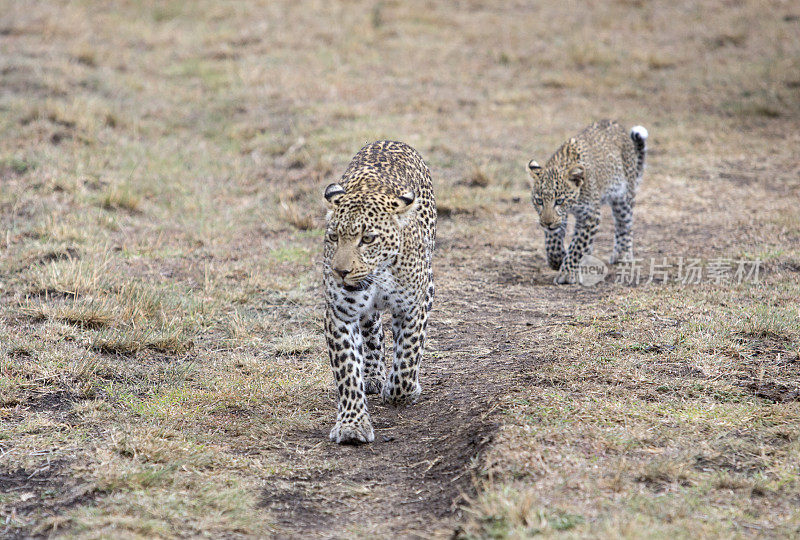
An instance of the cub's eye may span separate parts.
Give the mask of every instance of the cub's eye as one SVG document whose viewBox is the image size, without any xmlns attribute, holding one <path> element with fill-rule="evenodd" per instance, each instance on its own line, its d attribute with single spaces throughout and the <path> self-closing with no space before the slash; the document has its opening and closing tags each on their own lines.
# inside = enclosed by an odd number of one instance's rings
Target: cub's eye
<svg viewBox="0 0 800 540">
<path fill-rule="evenodd" d="M 555 204 L 559 206 L 564 204 L 565 200 L 564 198 L 559 198 L 555 200 Z"/>
<path fill-rule="evenodd" d="M 366 245 L 370 244 L 374 242 L 377 236 L 378 235 L 372 234 L 363 234 L 361 238 L 360 244 L 362 245 Z"/>
<path fill-rule="evenodd" d="M 332 242 L 337 242 L 338 240 L 338 234 L 334 232 L 329 232 L 327 236 L 328 240 Z"/>
<path fill-rule="evenodd" d="M 543 201 L 541 197 L 534 197 L 534 202 L 535 204 L 540 206 L 543 205 Z"/>
</svg>

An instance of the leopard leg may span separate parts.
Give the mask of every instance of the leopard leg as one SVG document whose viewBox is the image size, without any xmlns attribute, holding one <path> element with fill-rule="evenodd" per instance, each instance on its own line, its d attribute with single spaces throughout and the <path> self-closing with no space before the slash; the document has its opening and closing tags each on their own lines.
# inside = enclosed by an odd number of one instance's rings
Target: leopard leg
<svg viewBox="0 0 800 540">
<path fill-rule="evenodd" d="M 365 394 L 381 394 L 386 378 L 384 359 L 384 332 L 380 312 L 364 313 L 360 319 L 360 329 L 364 346 L 365 372 Z"/>
<path fill-rule="evenodd" d="M 564 239 L 567 227 L 566 216 L 562 221 L 560 226 L 555 229 L 544 228 L 545 238 L 545 248 L 548 264 L 552 269 L 556 270 L 560 269 L 566 252 L 564 248 Z"/>
<path fill-rule="evenodd" d="M 625 198 L 611 201 L 612 214 L 615 221 L 615 234 L 613 251 L 609 261 L 612 264 L 625 261 L 633 260 L 632 237 L 633 213 L 633 207 L 634 201 Z"/>
<path fill-rule="evenodd" d="M 599 226 L 600 219 L 599 210 L 595 209 L 591 209 L 577 213 L 575 230 L 566 256 L 559 273 L 554 280 L 556 284 L 570 284 L 578 282 L 578 267 L 580 262 L 584 255 L 591 251 L 595 236 Z"/>
<path fill-rule="evenodd" d="M 420 366 L 426 338 L 428 317 L 434 294 L 434 286 L 432 280 L 428 284 L 424 300 L 421 304 L 413 307 L 407 313 L 395 313 L 393 319 L 394 350 L 395 354 L 393 363 L 387 379 L 387 383 L 383 390 L 382 397 L 384 402 L 395 406 L 412 404 L 418 400 L 422 390 L 418 380 Z"/>
<path fill-rule="evenodd" d="M 337 421 L 330 433 L 330 439 L 338 443 L 348 443 L 371 442 L 375 439 L 367 407 L 363 375 L 364 365 L 364 355 L 362 338 L 358 323 L 358 318 L 346 319 L 342 317 L 343 311 L 329 305 L 326 310 L 325 329 L 330 361 L 338 392 Z"/>
</svg>

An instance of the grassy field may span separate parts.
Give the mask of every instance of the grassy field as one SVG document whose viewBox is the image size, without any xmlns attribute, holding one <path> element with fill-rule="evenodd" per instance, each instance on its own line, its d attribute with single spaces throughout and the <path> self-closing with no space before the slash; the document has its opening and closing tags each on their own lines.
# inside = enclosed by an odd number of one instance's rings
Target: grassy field
<svg viewBox="0 0 800 540">
<path fill-rule="evenodd" d="M 0 1 L 0 537 L 385 537 L 524 538 L 538 534 L 560 537 L 792 537 L 800 532 L 800 6 L 784 1 L 427 2 L 390 0 L 326 2 Z M 335 396 L 322 334 L 321 250 L 325 208 L 322 193 L 365 143 L 384 138 L 406 141 L 420 151 L 431 168 L 440 212 L 435 266 L 437 292 L 422 375 L 423 399 L 410 409 L 392 410 L 371 399 L 376 443 L 342 448 L 326 440 L 335 416 Z M 715 260 L 760 261 L 758 280 L 691 284 L 664 282 L 555 287 L 544 259 L 542 234 L 528 197 L 525 165 L 532 157 L 543 163 L 562 141 L 592 121 L 608 117 L 649 128 L 648 164 L 635 212 L 634 245 L 647 279 L 650 261 L 699 259 L 706 273 Z M 594 254 L 608 258 L 614 231 L 606 210 Z"/>
</svg>

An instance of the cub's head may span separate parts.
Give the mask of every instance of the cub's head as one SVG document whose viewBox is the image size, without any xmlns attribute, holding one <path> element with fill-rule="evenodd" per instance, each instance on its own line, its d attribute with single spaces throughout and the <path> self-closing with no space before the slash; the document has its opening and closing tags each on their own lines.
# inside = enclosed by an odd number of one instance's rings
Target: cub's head
<svg viewBox="0 0 800 540">
<path fill-rule="evenodd" d="M 552 229 L 558 228 L 566 217 L 568 211 L 577 200 L 584 182 L 584 168 L 581 164 L 579 151 L 575 139 L 570 139 L 554 154 L 543 168 L 536 161 L 532 160 L 528 163 L 527 168 L 530 176 L 531 194 L 532 202 L 539 215 L 541 227 Z"/>
<path fill-rule="evenodd" d="M 398 196 L 387 190 L 348 193 L 338 182 L 327 186 L 324 194 L 329 206 L 328 220 L 325 241 L 326 247 L 325 254 L 333 253 L 325 263 L 330 265 L 330 272 L 336 280 L 345 285 L 352 286 L 358 284 L 378 270 L 388 265 L 400 250 L 401 232 L 415 212 L 417 204 L 415 192 L 411 191 Z"/>
</svg>

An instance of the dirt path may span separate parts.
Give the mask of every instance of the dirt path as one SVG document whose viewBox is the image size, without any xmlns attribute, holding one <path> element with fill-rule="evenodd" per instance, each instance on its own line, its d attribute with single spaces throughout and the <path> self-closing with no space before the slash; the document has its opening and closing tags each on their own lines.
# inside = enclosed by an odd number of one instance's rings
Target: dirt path
<svg viewBox="0 0 800 540">
<path fill-rule="evenodd" d="M 430 344 L 422 371 L 423 396 L 415 406 L 399 410 L 383 406 L 377 398 L 370 396 L 370 408 L 377 439 L 372 445 L 338 446 L 327 442 L 327 423 L 311 431 L 296 433 L 286 443 L 286 458 L 294 470 L 303 470 L 303 463 L 311 459 L 324 461 L 326 471 L 283 477 L 263 492 L 263 505 L 273 514 L 285 535 L 320 538 L 342 538 L 354 534 L 394 534 L 404 538 L 449 535 L 455 529 L 464 495 L 473 492 L 471 471 L 479 464 L 483 448 L 491 442 L 499 424 L 495 404 L 529 377 L 534 365 L 550 361 L 531 352 L 538 332 L 546 331 L 549 324 L 560 318 L 558 305 L 565 306 L 563 295 L 577 293 L 551 287 L 532 287 L 536 264 L 528 251 L 512 255 L 517 261 L 498 261 L 486 252 L 492 262 L 480 272 L 464 267 L 475 263 L 459 259 L 464 250 L 456 249 L 439 258 L 439 267 L 461 266 L 457 271 L 439 270 L 437 304 L 431 320 Z M 508 283 L 500 292 L 491 292 L 498 280 Z M 579 296 L 592 293 L 578 290 Z"/>
<path fill-rule="evenodd" d="M 432 319 L 430 349 L 423 372 L 423 397 L 415 406 L 403 409 L 385 408 L 376 397 L 370 397 L 370 408 L 377 437 L 373 444 L 358 446 L 336 446 L 327 441 L 328 426 L 324 425 L 311 432 L 299 433 L 288 443 L 287 450 L 299 464 L 310 451 L 331 465 L 328 474 L 300 478 L 289 477 L 264 493 L 264 503 L 278 518 L 279 523 L 287 532 L 309 537 L 344 537 L 348 531 L 414 535 L 432 532 L 431 524 L 436 522 L 438 529 L 447 527 L 462 493 L 470 490 L 470 462 L 492 438 L 496 428 L 491 405 L 498 393 L 496 386 L 505 380 L 510 359 L 490 362 L 494 329 L 482 324 L 477 310 L 468 310 L 461 325 L 441 323 L 442 312 L 466 308 L 466 298 L 474 299 L 475 291 L 460 301 L 452 297 L 440 299 L 439 320 Z M 473 335 L 472 345 L 464 347 L 461 341 L 467 335 Z M 337 500 L 343 500 L 345 505 L 335 510 Z M 376 529 L 365 530 L 360 527 L 367 523 Z"/>
</svg>

